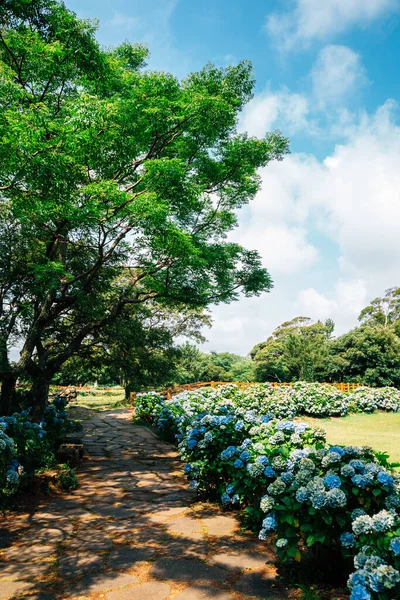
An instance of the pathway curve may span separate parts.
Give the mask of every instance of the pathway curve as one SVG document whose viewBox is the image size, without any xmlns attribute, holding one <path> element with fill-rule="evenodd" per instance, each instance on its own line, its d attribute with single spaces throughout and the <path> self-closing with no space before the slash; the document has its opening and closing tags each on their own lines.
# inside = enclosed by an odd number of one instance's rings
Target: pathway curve
<svg viewBox="0 0 400 600">
<path fill-rule="evenodd" d="M 95 600 L 211 600 L 279 599 L 288 597 L 285 590 L 275 585 L 274 558 L 255 537 L 241 532 L 236 518 L 213 505 L 196 502 L 184 476 L 178 455 L 172 446 L 159 440 L 149 429 L 132 424 L 128 410 L 103 412 L 84 423 L 84 441 L 88 454 L 79 470 L 80 487 L 74 492 L 40 505 L 34 514 L 20 514 L 3 518 L 0 522 L 0 600 L 23 597 L 32 600 L 43 600 L 89 598 Z"/>
</svg>

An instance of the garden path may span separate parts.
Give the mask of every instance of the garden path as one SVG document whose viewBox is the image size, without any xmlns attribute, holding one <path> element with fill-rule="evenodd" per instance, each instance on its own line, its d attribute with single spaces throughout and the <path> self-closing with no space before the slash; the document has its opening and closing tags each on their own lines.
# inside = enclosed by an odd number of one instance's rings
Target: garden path
<svg viewBox="0 0 400 600">
<path fill-rule="evenodd" d="M 198 503 L 188 487 L 178 455 L 172 446 L 160 440 L 147 428 L 132 424 L 128 410 L 104 412 L 85 422 L 83 439 L 88 454 L 78 472 L 80 487 L 74 492 L 39 505 L 34 513 L 7 516 L 0 521 L 0 599 L 26 598 L 30 600 L 47 600 L 81 598 L 116 600 L 242 600 L 250 598 L 275 599 L 288 598 L 288 592 L 275 583 L 274 556 L 252 535 L 241 532 L 236 518 L 211 504 Z"/>
</svg>

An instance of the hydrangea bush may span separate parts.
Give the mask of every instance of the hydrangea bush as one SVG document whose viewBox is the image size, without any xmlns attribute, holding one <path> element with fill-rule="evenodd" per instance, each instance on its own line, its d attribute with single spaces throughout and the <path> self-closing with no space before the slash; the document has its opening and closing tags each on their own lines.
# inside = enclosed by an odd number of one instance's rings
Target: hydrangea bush
<svg viewBox="0 0 400 600">
<path fill-rule="evenodd" d="M 242 390 L 231 384 L 217 389 L 204 388 L 191 392 L 184 392 L 165 402 L 160 395 L 147 396 L 139 409 L 140 416 L 151 422 L 165 434 L 174 435 L 185 463 L 184 470 L 192 487 L 219 499 L 223 505 L 240 508 L 259 529 L 259 538 L 274 540 L 280 558 L 301 560 L 304 554 L 310 555 L 322 548 L 345 557 L 354 556 L 360 543 L 365 544 L 354 524 L 359 516 L 373 518 L 374 514 L 390 514 L 399 504 L 400 477 L 391 473 L 380 464 L 370 448 L 330 446 L 326 443 L 324 431 L 291 419 L 296 414 L 310 414 L 324 416 L 346 414 L 351 403 L 345 394 L 327 386 L 298 383 L 291 387 L 275 388 L 266 384 L 258 384 Z M 370 390 L 357 391 L 353 406 L 395 407 L 393 392 L 373 392 L 371 401 Z M 365 597 L 354 595 L 360 592 L 352 578 L 350 586 L 355 600 L 363 600 L 374 597 L 375 590 L 365 585 Z M 379 558 L 396 571 L 386 555 Z M 392 596 L 376 596 L 383 599 Z M 308 390 L 312 393 L 306 398 Z"/>
<path fill-rule="evenodd" d="M 30 411 L 26 410 L 7 416 L 0 417 L 0 493 L 7 494 L 15 492 L 19 485 L 22 473 L 31 471 L 37 468 L 50 465 L 55 462 L 54 453 L 67 433 L 76 430 L 76 425 L 68 419 L 65 410 L 66 400 L 61 398 L 56 398 L 46 409 L 43 419 L 38 423 L 31 421 Z"/>
<path fill-rule="evenodd" d="M 4 423 L 0 422 L 0 495 L 12 493 L 18 487 L 19 481 L 19 476 L 18 472 L 19 462 L 15 459 L 16 453 L 14 440 L 5 433 L 6 427 Z"/>
<path fill-rule="evenodd" d="M 352 533 L 348 533 L 352 546 L 359 550 L 354 559 L 355 570 L 349 577 L 348 586 L 351 591 L 351 600 L 369 600 L 374 597 L 383 600 L 400 598 L 400 519 L 398 510 L 400 503 L 399 497 L 393 495 L 387 503 L 388 509 L 384 509 L 374 514 L 368 514 L 361 510 L 355 515 L 352 524 Z"/>
</svg>

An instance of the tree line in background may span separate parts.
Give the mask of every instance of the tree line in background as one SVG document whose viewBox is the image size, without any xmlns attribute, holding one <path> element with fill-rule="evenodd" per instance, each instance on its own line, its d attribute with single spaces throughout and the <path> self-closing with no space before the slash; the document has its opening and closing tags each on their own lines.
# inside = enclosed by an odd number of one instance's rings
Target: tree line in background
<svg viewBox="0 0 400 600">
<path fill-rule="evenodd" d="M 201 328 L 211 323 L 206 312 L 190 309 L 180 312 L 165 309 L 159 313 L 148 308 L 147 317 L 138 322 L 129 318 L 121 327 L 111 330 L 108 345 L 96 346 L 87 356 L 76 357 L 65 364 L 55 381 L 62 384 L 97 382 L 105 384 L 120 383 L 134 390 L 167 385 L 207 381 L 275 381 L 279 382 L 300 381 L 355 382 L 373 386 L 400 386 L 400 288 L 390 288 L 383 297 L 373 300 L 370 305 L 363 309 L 359 317 L 360 326 L 336 338 L 333 336 L 334 324 L 332 320 L 313 322 L 307 317 L 298 317 L 279 326 L 267 340 L 256 345 L 251 351 L 248 358 L 227 352 L 202 353 L 193 343 L 175 344 L 176 337 L 185 337 L 198 342 L 202 341 Z"/>
<path fill-rule="evenodd" d="M 325 323 L 319 322 L 313 323 L 310 319 L 299 317 L 278 327 L 266 341 L 256 345 L 251 351 L 256 379 L 260 381 L 298 381 L 355 382 L 373 386 L 393 386 L 400 387 L 400 287 L 387 290 L 385 295 L 372 301 L 359 315 L 360 326 L 338 337 L 333 337 L 334 323 L 329 318 Z"/>
</svg>

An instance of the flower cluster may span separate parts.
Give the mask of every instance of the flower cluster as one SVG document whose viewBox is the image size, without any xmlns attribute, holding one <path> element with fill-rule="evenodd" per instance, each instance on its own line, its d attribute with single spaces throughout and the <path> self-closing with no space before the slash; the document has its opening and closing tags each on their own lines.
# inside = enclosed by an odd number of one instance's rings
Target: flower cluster
<svg viewBox="0 0 400 600">
<path fill-rule="evenodd" d="M 363 513 L 354 514 L 352 526 L 354 534 L 354 545 L 358 548 L 358 553 L 354 559 L 355 570 L 349 577 L 348 585 L 351 591 L 351 600 L 378 598 L 382 600 L 389 600 L 389 598 L 398 598 L 400 594 L 400 516 L 394 507 L 388 510 L 384 509 L 374 514 L 370 515 Z"/>
<path fill-rule="evenodd" d="M 43 419 L 38 423 L 33 421 L 29 410 L 24 410 L 11 416 L 0 417 L 0 494 L 9 494 L 16 491 L 23 473 L 54 462 L 54 451 L 58 448 L 66 433 L 75 430 L 75 424 L 67 418 L 65 410 L 65 399 L 55 397 L 54 402 L 46 408 Z"/>
<path fill-rule="evenodd" d="M 194 391 L 186 391 L 167 401 L 158 392 L 148 392 L 136 395 L 135 417 L 154 424 L 168 437 L 172 438 L 178 431 L 180 425 L 202 410 L 208 411 L 218 404 L 228 404 L 247 413 L 267 415 L 271 418 L 284 419 L 291 419 L 297 416 L 306 415 L 317 417 L 343 416 L 351 412 L 371 412 L 375 410 L 400 411 L 400 391 L 389 387 L 372 389 L 365 387 L 359 388 L 351 393 L 344 393 L 332 386 L 317 383 L 297 382 L 290 387 L 274 387 L 270 384 L 253 384 L 243 390 L 232 383 L 216 389 L 204 388 Z"/>
</svg>

